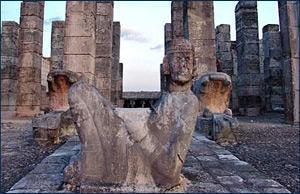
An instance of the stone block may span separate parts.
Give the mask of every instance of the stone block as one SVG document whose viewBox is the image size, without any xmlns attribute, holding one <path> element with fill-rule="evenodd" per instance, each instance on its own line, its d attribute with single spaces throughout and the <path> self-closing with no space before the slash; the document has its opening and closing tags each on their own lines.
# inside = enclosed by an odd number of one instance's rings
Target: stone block
<svg viewBox="0 0 300 194">
<path fill-rule="evenodd" d="M 97 1 L 96 6 L 96 14 L 99 15 L 105 15 L 112 16 L 113 14 L 113 2 L 100 2 L 98 3 Z"/>
<path fill-rule="evenodd" d="M 88 55 L 95 56 L 95 49 L 93 41 L 95 41 L 90 37 L 75 37 L 77 38 L 71 37 L 65 37 L 64 54 L 67 55 L 79 55 L 77 54 L 84 55 Z"/>
<path fill-rule="evenodd" d="M 31 43 L 42 44 L 43 40 L 43 32 L 38 30 L 34 30 L 34 31 L 31 29 L 23 29 L 20 31 L 19 38 L 20 36 L 20 41 L 23 43 Z"/>
<path fill-rule="evenodd" d="M 97 76 L 98 77 L 106 77 L 112 73 L 111 70 L 112 62 L 111 58 L 97 58 L 95 59 L 96 63 L 95 68 L 95 73 Z"/>
<path fill-rule="evenodd" d="M 44 4 L 46 4 L 42 1 L 37 1 L 39 2 L 22 2 L 21 5 L 21 16 L 25 17 L 30 16 L 36 16 L 42 19 L 44 18 Z"/>
<path fill-rule="evenodd" d="M 29 53 L 20 53 L 20 58 L 19 56 L 20 63 L 22 67 L 22 68 L 29 67 L 39 69 L 41 69 L 42 61 L 42 57 L 37 53 L 31 53 L 27 52 Z"/>
<path fill-rule="evenodd" d="M 20 46 L 20 50 L 22 54 L 27 53 L 36 53 L 40 55 L 42 55 L 42 46 L 41 44 L 33 43 L 29 43 L 21 42 Z"/>
<path fill-rule="evenodd" d="M 92 37 L 94 36 L 93 33 L 95 29 L 95 18 L 93 17 L 89 17 L 82 13 L 75 14 L 69 15 L 66 18 L 65 37 L 75 37 L 79 36 Z"/>
<path fill-rule="evenodd" d="M 23 29 L 28 29 L 37 30 L 42 32 L 43 30 L 43 19 L 40 18 L 35 16 L 28 16 L 24 17 L 21 17 L 20 20 L 20 28 Z"/>
<path fill-rule="evenodd" d="M 63 47 L 56 48 L 52 47 L 51 52 L 51 58 L 52 62 L 55 61 L 63 61 L 64 49 Z"/>
<path fill-rule="evenodd" d="M 94 74 L 95 68 L 95 59 L 93 56 L 89 55 L 64 55 L 64 64 L 66 68 L 67 69 L 74 72 L 90 73 Z M 77 65 L 74 65 L 75 64 Z"/>
<path fill-rule="evenodd" d="M 112 55 L 112 45 L 110 42 L 109 44 L 105 43 L 96 43 L 96 56 L 97 58 L 106 57 L 110 57 L 111 59 Z"/>
<path fill-rule="evenodd" d="M 111 87 L 111 80 L 108 76 L 108 78 L 98 78 L 96 75 L 95 77 L 95 86 L 100 89 L 104 90 L 106 89 L 110 89 Z"/>
</svg>

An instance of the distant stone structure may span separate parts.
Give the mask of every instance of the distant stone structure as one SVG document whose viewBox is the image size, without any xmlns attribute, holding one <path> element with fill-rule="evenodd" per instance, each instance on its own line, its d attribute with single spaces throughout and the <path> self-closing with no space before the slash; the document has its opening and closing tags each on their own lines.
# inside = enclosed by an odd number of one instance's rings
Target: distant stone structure
<svg viewBox="0 0 300 194">
<path fill-rule="evenodd" d="M 299 1 L 278 1 L 278 5 L 280 25 L 280 29 L 282 45 L 283 57 L 282 64 L 283 70 L 284 90 L 285 98 L 284 96 L 285 104 L 285 115 L 287 122 L 292 123 L 299 123 L 299 119 L 300 115 L 299 113 L 300 109 L 299 100 L 299 74 L 300 70 L 299 65 L 299 22 L 300 18 L 299 14 L 300 10 Z"/>
<path fill-rule="evenodd" d="M 157 100 L 158 100 L 161 94 L 161 92 L 146 92 L 143 91 L 139 92 L 123 92 L 123 96 L 122 97 L 124 100 L 124 108 L 149 108 L 153 106 L 156 101 Z"/>
<path fill-rule="evenodd" d="M 1 46 L 1 112 L 5 112 L 11 116 L 15 114 L 16 106 L 17 85 L 18 77 L 18 70 L 19 62 L 18 58 L 19 54 L 19 26 L 16 22 L 10 21 L 2 21 Z M 5 115 L 0 114 L 3 116 Z"/>
<path fill-rule="evenodd" d="M 236 45 L 237 55 L 238 69 L 237 67 L 238 75 L 238 96 L 239 110 L 240 114 L 250 116 L 256 116 L 261 113 L 263 92 L 262 91 L 262 80 L 260 72 L 259 49 L 258 30 L 257 1 L 239 1 L 235 9 L 236 25 Z"/>
<path fill-rule="evenodd" d="M 96 53 L 95 76 L 95 85 L 99 90 L 104 97 L 111 101 L 112 94 L 110 93 L 116 88 L 112 88 L 111 82 L 113 77 L 112 78 L 113 52 L 113 2 L 106 1 L 100 1 L 96 3 Z"/>
<path fill-rule="evenodd" d="M 26 2 L 21 3 L 20 31 L 19 57 L 18 78 L 16 106 L 17 116 L 32 116 L 40 112 L 41 90 L 41 76 L 42 58 L 43 36 L 44 8 L 44 1 Z"/>
<path fill-rule="evenodd" d="M 89 81 L 89 83 L 94 84 L 95 78 L 95 54 L 96 50 L 95 23 L 95 15 L 96 3 L 91 1 L 66 1 L 66 18 L 65 25 L 64 48 L 64 62 L 63 60 L 64 69 L 75 72 L 79 74 L 83 74 Z"/>
<path fill-rule="evenodd" d="M 279 29 L 279 25 L 275 24 L 269 24 L 263 27 L 263 49 L 264 53 L 263 57 L 264 67 L 264 72 L 265 94 L 265 103 L 266 111 L 270 112 L 273 111 L 283 111 L 284 109 L 283 83 L 282 68 L 281 62 L 282 60 L 282 54 L 281 39 Z"/>
<path fill-rule="evenodd" d="M 65 25 L 65 21 L 54 21 L 52 22 L 51 41 L 51 71 L 54 70 L 63 70 L 64 68 L 63 62 L 64 56 L 64 43 Z"/>
</svg>

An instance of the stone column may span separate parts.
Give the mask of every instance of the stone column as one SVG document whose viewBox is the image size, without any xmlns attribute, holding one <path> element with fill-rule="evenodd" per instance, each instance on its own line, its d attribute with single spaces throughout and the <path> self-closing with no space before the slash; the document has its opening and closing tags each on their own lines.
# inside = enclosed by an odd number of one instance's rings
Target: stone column
<svg viewBox="0 0 300 194">
<path fill-rule="evenodd" d="M 172 37 L 172 24 L 170 23 L 166 23 L 164 27 L 164 55 L 166 56 L 169 49 L 171 45 Z M 168 81 L 167 74 L 166 76 L 163 68 L 163 64 L 160 64 L 160 80 L 161 92 L 166 91 L 168 87 Z M 175 23 L 177 22 L 175 21 L 174 21 Z M 165 61 L 165 58 L 164 59 Z"/>
<path fill-rule="evenodd" d="M 78 74 L 84 74 L 88 79 L 90 83 L 94 84 L 95 64 L 95 52 L 96 48 L 95 39 L 95 15 L 96 3 L 91 1 L 67 1 L 66 6 L 66 19 L 65 24 L 64 47 L 64 66 L 65 70 L 69 70 Z"/>
<path fill-rule="evenodd" d="M 113 34 L 112 53 L 113 61 L 112 65 L 111 78 L 111 95 L 112 103 L 117 106 L 119 95 L 116 91 L 120 91 L 120 85 L 118 84 L 120 77 L 120 69 L 119 71 L 120 65 L 119 66 L 120 58 L 120 35 L 121 31 L 120 22 L 113 22 Z"/>
<path fill-rule="evenodd" d="M 113 26 L 113 2 L 106 1 L 97 2 L 96 17 L 96 57 L 95 80 L 95 84 L 96 88 L 100 91 L 101 95 L 110 101 L 111 101 L 111 87 L 112 75 L 111 77 L 112 71 L 112 46 L 113 38 L 112 34 Z"/>
<path fill-rule="evenodd" d="M 43 42 L 43 30 L 44 8 L 44 1 L 36 1 L 34 2 L 22 2 L 21 5 L 20 30 L 20 47 L 19 62 L 17 96 L 17 105 L 16 110 L 18 116 L 32 116 L 40 112 L 41 83 L 42 50 Z"/>
<path fill-rule="evenodd" d="M 172 27 L 171 23 L 166 23 L 164 27 L 164 52 L 165 56 L 167 54 L 167 50 L 170 48 L 172 39 Z"/>
<path fill-rule="evenodd" d="M 47 77 L 50 71 L 51 65 L 51 58 L 49 58 L 43 57 L 42 60 L 41 75 L 41 85 L 45 87 L 46 89 L 47 92 L 48 90 L 48 88 Z"/>
<path fill-rule="evenodd" d="M 64 40 L 65 26 L 65 22 L 63 21 L 54 21 L 52 22 L 51 41 L 51 67 L 51 71 L 56 70 L 62 70 L 64 69 L 63 65 L 64 51 Z"/>
<path fill-rule="evenodd" d="M 187 15 L 187 19 L 184 18 L 184 21 L 188 20 L 187 21 L 189 41 L 193 44 L 195 51 L 195 76 L 199 77 L 205 73 L 210 72 L 216 72 L 216 58 L 215 39 L 214 16 L 213 1 L 187 1 L 188 8 Z"/>
<path fill-rule="evenodd" d="M 236 27 L 236 45 L 238 65 L 238 92 L 239 110 L 242 115 L 252 116 L 256 116 L 260 114 L 262 103 L 262 96 L 263 96 L 261 87 L 262 81 L 261 83 L 259 53 L 258 26 L 257 5 L 257 1 L 239 1 L 235 9 Z"/>
<path fill-rule="evenodd" d="M 172 38 L 179 37 L 184 37 L 184 32 L 185 32 L 187 37 L 187 29 L 186 27 L 184 30 L 184 21 L 183 23 L 184 17 L 184 11 L 186 16 L 187 7 L 186 6 L 186 1 L 172 1 L 171 6 L 171 22 Z"/>
<path fill-rule="evenodd" d="M 283 89 L 282 68 L 281 64 L 282 56 L 281 41 L 279 29 L 279 25 L 275 24 L 269 24 L 263 27 L 263 40 L 264 62 L 264 75 L 265 95 L 266 111 L 271 112 L 269 111 L 283 110 L 284 106 L 283 97 Z"/>
<path fill-rule="evenodd" d="M 230 25 L 226 24 L 222 24 L 216 27 L 216 56 L 220 63 L 221 68 L 221 72 L 223 72 L 231 76 L 233 76 L 233 64 L 231 50 L 231 42 L 230 29 Z"/>
<path fill-rule="evenodd" d="M 287 123 L 295 123 L 299 122 L 299 70 L 299 27 L 299 2 L 295 1 L 278 1 L 278 5 L 280 25 L 280 29 L 282 45 L 283 57 L 282 63 L 283 69 L 283 76 L 285 108 L 285 115 Z"/>
<path fill-rule="evenodd" d="M 13 116 L 16 106 L 16 95 L 17 79 L 18 57 L 19 53 L 18 52 L 19 30 L 19 26 L 16 22 L 12 21 L 2 21 L 1 48 L 1 111 L 10 111 Z"/>
<path fill-rule="evenodd" d="M 123 63 L 119 63 L 119 76 L 120 76 L 117 82 L 117 97 L 118 95 L 117 105 L 118 107 L 122 107 L 124 106 L 123 91 Z"/>
<path fill-rule="evenodd" d="M 238 66 L 237 61 L 236 42 L 237 41 L 231 41 L 231 52 L 233 67 L 232 84 L 232 103 L 230 108 L 231 108 L 233 113 L 235 114 L 239 112 L 238 94 L 238 88 L 237 83 L 238 79 L 237 66 Z"/>
</svg>

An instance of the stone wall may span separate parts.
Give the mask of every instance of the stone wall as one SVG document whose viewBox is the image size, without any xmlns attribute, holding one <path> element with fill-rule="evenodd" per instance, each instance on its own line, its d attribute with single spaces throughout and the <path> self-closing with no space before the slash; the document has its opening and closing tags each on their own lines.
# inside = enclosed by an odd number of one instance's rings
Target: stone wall
<svg viewBox="0 0 300 194">
<path fill-rule="evenodd" d="M 64 40 L 65 26 L 65 22 L 63 21 L 54 21 L 52 22 L 51 41 L 51 71 L 56 70 L 60 70 L 64 69 L 63 63 L 64 53 Z"/>
<path fill-rule="evenodd" d="M 1 46 L 1 111 L 15 111 L 16 105 L 16 96 L 17 80 L 18 58 L 19 53 L 18 51 L 19 43 L 19 26 L 16 22 L 10 21 L 2 21 Z"/>
<path fill-rule="evenodd" d="M 96 3 L 96 53 L 95 76 L 95 84 L 96 88 L 100 91 L 101 95 L 110 101 L 111 101 L 111 92 L 112 70 L 112 47 L 113 37 L 112 33 L 113 29 L 113 2 L 100 1 Z"/>
<path fill-rule="evenodd" d="M 238 67 L 238 92 L 239 112 L 243 115 L 252 116 L 256 116 L 260 114 L 261 110 L 262 103 L 262 99 L 261 78 L 260 70 L 259 51 L 258 28 L 257 1 L 239 1 L 235 9 L 236 25 L 236 44 Z"/>
<path fill-rule="evenodd" d="M 280 25 L 281 41 L 282 45 L 283 57 L 282 63 L 283 71 L 284 91 L 285 109 L 285 113 L 286 121 L 290 123 L 295 123 L 299 122 L 299 70 L 299 27 L 299 2 L 295 1 L 278 1 L 278 5 Z"/>
<path fill-rule="evenodd" d="M 282 68 L 281 64 L 282 56 L 281 41 L 279 29 L 279 25 L 275 24 L 270 24 L 263 27 L 263 41 L 264 61 L 263 59 L 264 65 L 264 74 L 265 96 L 265 107 L 268 112 L 272 111 L 276 111 L 283 110 L 284 106 L 283 95 L 283 89 Z"/>
<path fill-rule="evenodd" d="M 40 1 L 36 1 L 34 2 L 22 2 L 21 5 L 20 30 L 20 44 L 19 63 L 18 76 L 17 99 L 17 105 L 16 110 L 18 116 L 31 116 L 35 114 L 40 112 L 41 84 L 41 75 L 42 57 L 43 35 L 44 4 L 44 2 Z"/>
<path fill-rule="evenodd" d="M 89 83 L 94 83 L 95 69 L 95 53 L 96 49 L 95 32 L 95 15 L 96 3 L 91 1 L 67 1 L 66 6 L 66 19 L 65 24 L 64 47 L 64 62 L 65 69 L 80 74 L 84 74 L 89 81 Z"/>
</svg>

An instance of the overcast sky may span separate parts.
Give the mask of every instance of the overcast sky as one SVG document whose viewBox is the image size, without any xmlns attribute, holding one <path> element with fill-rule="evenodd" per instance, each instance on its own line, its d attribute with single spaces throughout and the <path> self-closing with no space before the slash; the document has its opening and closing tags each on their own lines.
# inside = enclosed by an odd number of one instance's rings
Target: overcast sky
<svg viewBox="0 0 300 194">
<path fill-rule="evenodd" d="M 159 67 L 163 57 L 164 31 L 164 24 L 171 21 L 171 1 L 114 1 L 114 21 L 120 21 L 121 25 L 121 47 L 120 60 L 124 65 L 124 72 L 123 85 L 124 91 L 160 91 L 160 78 Z M 65 20 L 65 1 L 46 1 L 45 6 L 43 48 L 43 54 L 46 58 L 50 56 L 51 24 L 53 20 Z M 231 39 L 235 41 L 235 18 L 234 11 L 237 1 L 214 1 L 214 6 L 215 26 L 222 24 L 231 24 Z M 279 24 L 277 1 L 258 1 L 259 38 L 262 38 L 262 27 L 267 24 Z M 1 21 L 13 20 L 19 23 L 20 7 L 20 1 L 1 1 Z"/>
</svg>

